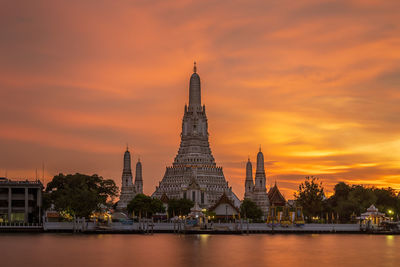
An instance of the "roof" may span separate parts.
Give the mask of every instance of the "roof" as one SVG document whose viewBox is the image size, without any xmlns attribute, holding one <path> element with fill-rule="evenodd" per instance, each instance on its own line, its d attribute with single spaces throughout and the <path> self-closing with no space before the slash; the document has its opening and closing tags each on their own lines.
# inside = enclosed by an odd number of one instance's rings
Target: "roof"
<svg viewBox="0 0 400 267">
<path fill-rule="evenodd" d="M 239 209 L 234 205 L 233 201 L 229 199 L 225 193 L 223 193 L 219 200 L 211 207 L 210 206 L 209 211 L 212 211 L 216 209 L 219 205 L 224 204 L 228 204 L 239 213 Z"/>
<path fill-rule="evenodd" d="M 384 213 L 379 212 L 377 208 L 373 205 L 371 205 L 367 210 L 367 212 L 361 214 L 361 217 L 366 217 L 371 215 L 378 216 L 383 216 L 386 214 Z"/>
<path fill-rule="evenodd" d="M 39 188 L 43 188 L 43 185 L 40 180 L 35 180 L 31 181 L 27 180 L 13 180 L 0 178 L 0 186 L 15 187 L 20 187 Z"/>
<path fill-rule="evenodd" d="M 112 219 L 121 220 L 128 219 L 128 217 L 125 213 L 121 212 L 114 212 L 112 215 Z"/>
<path fill-rule="evenodd" d="M 165 194 L 167 193 L 163 193 L 163 194 L 160 199 L 163 203 L 168 203 L 169 201 L 169 199 L 167 195 Z"/>
<path fill-rule="evenodd" d="M 268 195 L 269 200 L 271 205 L 278 206 L 282 206 L 286 205 L 286 201 L 284 197 L 279 190 L 275 181 L 275 185 L 269 190 Z"/>
<path fill-rule="evenodd" d="M 369 212 L 378 212 L 378 210 L 373 204 L 366 210 Z"/>
</svg>

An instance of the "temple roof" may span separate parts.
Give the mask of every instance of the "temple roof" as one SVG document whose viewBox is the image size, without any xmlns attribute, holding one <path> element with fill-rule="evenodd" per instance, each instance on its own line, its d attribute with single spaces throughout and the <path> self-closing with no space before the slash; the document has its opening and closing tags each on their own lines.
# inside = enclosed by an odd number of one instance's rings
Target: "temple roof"
<svg viewBox="0 0 400 267">
<path fill-rule="evenodd" d="M 373 204 L 366 210 L 369 212 L 378 212 L 378 210 Z"/>
<path fill-rule="evenodd" d="M 275 181 L 275 185 L 271 188 L 270 189 L 268 193 L 268 197 L 270 201 L 270 204 L 276 206 L 282 206 L 286 205 L 286 201 L 284 197 L 279 190 Z"/>
<path fill-rule="evenodd" d="M 163 203 L 168 203 L 169 201 L 169 199 L 167 195 L 165 194 L 167 193 L 163 193 L 163 194 L 160 199 Z"/>
<path fill-rule="evenodd" d="M 228 204 L 239 213 L 239 209 L 235 206 L 233 201 L 229 199 L 227 195 L 224 193 L 223 193 L 219 200 L 211 207 L 210 206 L 209 211 L 213 211 L 214 210 L 221 204 Z"/>
</svg>

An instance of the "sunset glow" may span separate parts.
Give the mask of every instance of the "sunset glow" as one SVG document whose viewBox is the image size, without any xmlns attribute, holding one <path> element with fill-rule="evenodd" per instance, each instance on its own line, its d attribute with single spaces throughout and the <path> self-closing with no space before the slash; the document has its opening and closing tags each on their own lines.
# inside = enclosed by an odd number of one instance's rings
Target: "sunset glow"
<svg viewBox="0 0 400 267">
<path fill-rule="evenodd" d="M 143 165 L 144 192 L 150 195 L 163 176 L 166 166 L 171 164 L 178 150 L 184 105 L 188 102 L 188 89 L 193 61 L 197 62 L 202 84 L 202 99 L 207 111 L 211 148 L 217 164 L 223 167 L 226 178 L 239 198 L 243 198 L 246 160 L 249 156 L 254 163 L 260 145 L 264 153 L 268 187 L 276 181 L 287 199 L 291 199 L 300 182 L 310 175 L 319 177 L 329 193 L 338 181 L 400 189 L 400 0 L 286 1 L 133 1 L 88 1 L 71 4 L 67 1 L 8 1 L 0 6 L 0 176 L 25 179 L 35 178 L 35 169 L 41 170 L 44 161 L 46 182 L 59 173 L 95 173 L 115 180 L 120 187 L 124 149 L 128 143 L 135 164 L 139 156 Z"/>
</svg>

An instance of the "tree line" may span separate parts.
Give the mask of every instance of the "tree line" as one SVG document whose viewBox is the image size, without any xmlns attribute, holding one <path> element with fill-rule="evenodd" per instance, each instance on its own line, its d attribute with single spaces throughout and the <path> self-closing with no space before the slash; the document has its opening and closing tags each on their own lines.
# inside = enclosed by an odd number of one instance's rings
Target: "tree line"
<svg viewBox="0 0 400 267">
<path fill-rule="evenodd" d="M 308 222 L 312 222 L 317 216 L 319 221 L 327 222 L 337 221 L 343 223 L 351 222 L 355 216 L 359 216 L 363 213 L 373 204 L 379 211 L 395 219 L 399 219 L 400 209 L 400 199 L 395 190 L 391 188 L 379 188 L 371 186 L 357 185 L 350 185 L 344 182 L 340 182 L 334 186 L 334 192 L 330 197 L 326 197 L 323 185 L 317 177 L 306 177 L 304 182 L 299 185 L 298 191 L 294 194 L 296 205 L 303 207 L 303 212 Z"/>
<path fill-rule="evenodd" d="M 335 185 L 334 192 L 330 197 L 326 197 L 323 185 L 317 177 L 306 177 L 294 195 L 296 206 L 301 206 L 307 222 L 311 222 L 315 217 L 321 222 L 334 222 L 348 223 L 355 217 L 366 211 L 369 206 L 373 204 L 381 211 L 395 219 L 399 219 L 400 209 L 400 199 L 393 188 L 379 188 L 360 185 L 351 185 L 341 182 Z M 44 211 L 52 206 L 57 210 L 75 217 L 89 217 L 93 212 L 110 209 L 116 205 L 114 201 L 118 194 L 118 188 L 112 179 L 106 179 L 97 175 L 88 175 L 76 173 L 67 175 L 61 174 L 57 175 L 48 183 L 43 196 L 43 205 Z M 169 217 L 182 216 L 189 214 L 194 203 L 187 199 L 169 199 L 167 211 L 160 200 L 139 193 L 128 203 L 128 213 L 143 217 L 150 217 L 157 213 L 167 212 Z M 252 200 L 244 199 L 240 207 L 240 217 L 259 221 L 263 215 L 261 210 Z"/>
</svg>

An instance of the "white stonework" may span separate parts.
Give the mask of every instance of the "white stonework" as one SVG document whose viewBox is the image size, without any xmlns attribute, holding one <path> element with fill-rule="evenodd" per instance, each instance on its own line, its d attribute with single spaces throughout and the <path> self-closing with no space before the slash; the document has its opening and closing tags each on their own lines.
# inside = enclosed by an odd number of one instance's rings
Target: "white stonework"
<svg viewBox="0 0 400 267">
<path fill-rule="evenodd" d="M 160 182 L 152 196 L 159 198 L 165 193 L 169 199 L 186 198 L 197 202 L 200 207 L 207 208 L 215 204 L 224 193 L 234 202 L 236 206 L 240 206 L 240 201 L 229 186 L 224 176 L 222 168 L 217 166 L 210 148 L 208 138 L 208 124 L 206 115 L 205 106 L 201 104 L 201 93 L 200 78 L 196 71 L 196 66 L 195 64 L 194 71 L 190 79 L 189 92 L 189 106 L 185 105 L 184 114 L 182 122 L 181 141 L 179 150 L 171 167 L 167 167 L 163 178 Z"/>
<path fill-rule="evenodd" d="M 135 182 L 133 183 L 131 168 L 131 159 L 129 149 L 128 151 L 128 147 L 124 155 L 124 164 L 122 178 L 122 182 L 120 198 L 117 205 L 117 210 L 123 211 L 126 210 L 128 203 L 138 194 L 142 194 L 143 192 L 142 166 L 140 160 L 136 163 L 136 169 Z"/>
<path fill-rule="evenodd" d="M 252 165 L 249 158 L 246 167 L 245 192 L 244 198 L 249 199 L 256 203 L 258 207 L 260 207 L 263 212 L 263 216 L 266 218 L 270 204 L 266 188 L 266 179 L 264 165 L 264 158 L 263 154 L 260 149 L 259 153 L 257 155 L 257 165 L 255 179 L 253 183 Z"/>
</svg>

